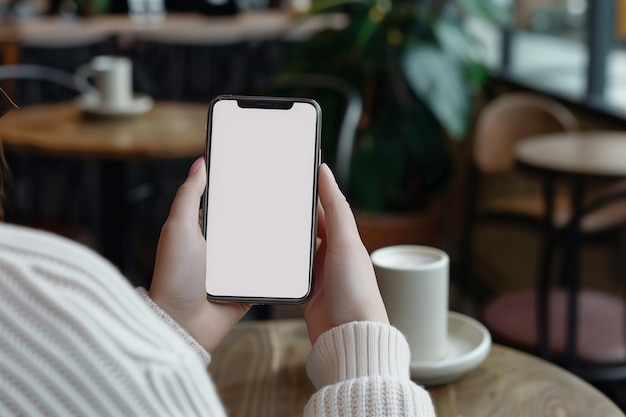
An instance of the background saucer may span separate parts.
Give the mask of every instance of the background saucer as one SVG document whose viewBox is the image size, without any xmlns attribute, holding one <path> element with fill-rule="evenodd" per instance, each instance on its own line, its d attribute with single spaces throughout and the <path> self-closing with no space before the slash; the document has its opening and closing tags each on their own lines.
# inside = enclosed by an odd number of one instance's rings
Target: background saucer
<svg viewBox="0 0 626 417">
<path fill-rule="evenodd" d="M 422 385 L 429 386 L 440 385 L 455 381 L 482 363 L 489 353 L 491 345 L 491 337 L 489 331 L 478 321 L 461 313 L 449 312 L 448 319 L 448 351 L 445 357 L 437 361 L 411 363 L 410 367 L 412 379 Z"/>
<path fill-rule="evenodd" d="M 130 100 L 127 105 L 119 107 L 111 107 L 101 102 L 96 95 L 86 94 L 79 97 L 76 101 L 77 106 L 86 113 L 99 116 L 111 117 L 116 116 L 128 116 L 140 114 L 149 111 L 153 105 L 153 101 L 151 97 L 145 94 L 139 93 L 135 93 L 132 100 Z"/>
</svg>

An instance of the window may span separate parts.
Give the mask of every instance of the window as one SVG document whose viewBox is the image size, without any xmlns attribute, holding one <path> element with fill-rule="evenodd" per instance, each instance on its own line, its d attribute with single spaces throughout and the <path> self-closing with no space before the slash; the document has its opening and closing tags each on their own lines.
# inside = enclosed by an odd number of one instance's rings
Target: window
<svg viewBox="0 0 626 417">
<path fill-rule="evenodd" d="M 488 0 L 493 3 L 507 8 L 510 12 L 510 23 L 503 27 L 483 22 L 469 22 L 471 29 L 485 48 L 486 64 L 497 74 L 529 87 L 593 107 L 619 113 L 626 113 L 626 0 Z"/>
</svg>

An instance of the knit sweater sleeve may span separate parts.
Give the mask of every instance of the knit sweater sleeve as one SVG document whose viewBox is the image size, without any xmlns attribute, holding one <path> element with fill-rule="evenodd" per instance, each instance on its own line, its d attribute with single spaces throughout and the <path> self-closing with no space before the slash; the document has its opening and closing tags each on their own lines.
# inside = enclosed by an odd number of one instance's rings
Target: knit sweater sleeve
<svg viewBox="0 0 626 417">
<path fill-rule="evenodd" d="M 408 344 L 402 334 L 396 329 L 390 326 L 371 322 L 352 322 L 333 328 L 320 336 L 313 347 L 307 362 L 307 372 L 317 390 L 307 404 L 305 410 L 305 416 L 332 416 L 336 417 L 363 416 L 375 417 L 384 416 L 397 416 L 434 417 L 435 413 L 431 398 L 425 390 L 410 380 L 409 369 L 410 354 Z"/>
<path fill-rule="evenodd" d="M 211 357 L 209 353 L 166 312 L 162 309 L 150 298 L 148 293 L 144 287 L 137 287 L 136 291 L 151 309 L 176 333 L 192 348 L 206 368 L 209 366 Z"/>
<path fill-rule="evenodd" d="M 55 416 L 182 416 L 225 417 L 226 413 L 219 399 L 216 388 L 200 360 L 203 355 L 190 349 L 193 343 L 156 310 L 149 308 L 115 267 L 95 253 L 78 244 L 48 233 L 0 223 L 0 355 L 0 416 L 46 415 Z"/>
</svg>

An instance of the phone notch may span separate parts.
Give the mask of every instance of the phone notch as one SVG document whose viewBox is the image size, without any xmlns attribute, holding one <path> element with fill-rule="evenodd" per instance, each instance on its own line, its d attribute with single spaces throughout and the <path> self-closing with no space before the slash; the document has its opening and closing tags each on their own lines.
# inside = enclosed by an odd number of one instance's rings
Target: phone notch
<svg viewBox="0 0 626 417">
<path fill-rule="evenodd" d="M 281 100 L 280 98 L 258 97 L 251 98 L 241 98 L 237 99 L 237 103 L 240 108 L 255 108 L 285 110 L 289 110 L 293 107 L 294 101 L 287 99 Z"/>
</svg>

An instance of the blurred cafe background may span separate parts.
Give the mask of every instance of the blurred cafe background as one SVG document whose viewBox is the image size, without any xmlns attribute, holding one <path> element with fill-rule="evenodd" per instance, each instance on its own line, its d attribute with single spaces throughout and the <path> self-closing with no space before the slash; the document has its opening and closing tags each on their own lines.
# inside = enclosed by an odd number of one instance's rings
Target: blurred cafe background
<svg viewBox="0 0 626 417">
<path fill-rule="evenodd" d="M 204 108 L 217 94 L 271 94 L 316 97 L 323 109 L 323 156 L 332 167 L 355 212 L 367 250 L 402 242 L 442 247 L 451 256 L 451 307 L 484 321 L 495 340 L 544 357 L 582 376 L 623 406 L 626 400 L 626 312 L 623 300 L 626 287 L 626 5 L 625 0 L 185 0 L 0 0 L 0 86 L 0 137 L 14 174 L 7 220 L 51 229 L 89 245 L 111 259 L 135 285 L 149 285 L 158 235 L 175 192 L 204 145 Z M 135 114 L 84 114 L 75 106 L 86 81 L 77 78 L 77 69 L 99 55 L 121 55 L 131 59 L 133 90 L 154 100 L 153 109 Z M 161 122 L 177 131 L 166 141 L 151 144 L 149 127 Z M 257 319 L 298 315 L 298 309 L 276 308 L 257 312 Z M 111 137 L 89 137 L 90 133 L 111 128 Z M 56 142 L 40 140 L 52 128 Z M 79 141 L 63 140 L 78 131 L 82 132 Z"/>
</svg>

